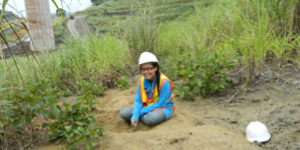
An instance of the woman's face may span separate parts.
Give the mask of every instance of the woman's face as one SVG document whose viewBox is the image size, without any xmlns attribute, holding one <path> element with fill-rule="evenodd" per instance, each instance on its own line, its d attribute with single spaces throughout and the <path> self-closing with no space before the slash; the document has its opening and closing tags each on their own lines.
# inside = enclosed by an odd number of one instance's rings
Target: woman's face
<svg viewBox="0 0 300 150">
<path fill-rule="evenodd" d="M 150 63 L 145 63 L 147 64 L 142 64 L 140 67 L 141 72 L 144 77 L 148 80 L 153 81 L 155 78 L 155 72 L 157 71 L 157 67 L 152 67 L 154 66 Z"/>
</svg>

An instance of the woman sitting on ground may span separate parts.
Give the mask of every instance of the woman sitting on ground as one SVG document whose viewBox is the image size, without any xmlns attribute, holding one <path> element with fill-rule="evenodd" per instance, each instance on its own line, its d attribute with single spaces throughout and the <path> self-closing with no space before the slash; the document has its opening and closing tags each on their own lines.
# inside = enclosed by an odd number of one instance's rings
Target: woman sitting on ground
<svg viewBox="0 0 300 150">
<path fill-rule="evenodd" d="M 155 55 L 149 52 L 144 52 L 140 55 L 139 62 L 140 69 L 142 76 L 139 80 L 137 88 L 137 95 L 135 96 L 134 105 L 132 106 L 128 106 L 120 110 L 120 116 L 125 120 L 131 123 L 132 126 L 136 126 L 138 124 L 139 120 L 143 123 L 149 125 L 154 126 L 162 122 L 167 120 L 171 117 L 174 112 L 174 99 L 172 93 L 174 85 L 172 81 L 168 79 L 165 75 L 160 73 L 159 68 L 158 61 Z"/>
</svg>

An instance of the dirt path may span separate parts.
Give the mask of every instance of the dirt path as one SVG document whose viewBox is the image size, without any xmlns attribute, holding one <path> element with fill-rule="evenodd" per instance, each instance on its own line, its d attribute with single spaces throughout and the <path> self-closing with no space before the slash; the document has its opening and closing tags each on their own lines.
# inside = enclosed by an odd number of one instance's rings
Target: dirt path
<svg viewBox="0 0 300 150">
<path fill-rule="evenodd" d="M 170 149 L 181 150 L 191 149 L 192 150 L 236 150 L 251 150 L 259 149 L 280 150 L 284 149 L 295 150 L 299 150 L 300 146 L 300 111 L 299 88 L 300 78 L 295 73 L 291 74 L 287 73 L 274 79 L 266 78 L 262 76 L 254 86 L 249 86 L 242 91 L 237 87 L 225 91 L 218 96 L 212 97 L 208 99 L 199 98 L 194 101 L 184 101 L 177 98 L 175 115 L 169 120 L 155 127 L 150 127 L 140 123 L 136 132 L 133 131 L 133 128 L 120 118 L 118 113 L 121 108 L 132 104 L 136 91 L 136 87 L 134 86 L 127 90 L 121 91 L 117 89 L 112 89 L 105 92 L 105 96 L 98 99 L 99 104 L 94 112 L 98 125 L 108 127 L 100 141 L 101 145 L 100 149 L 109 150 L 166 150 Z M 272 136 L 270 141 L 264 144 L 251 144 L 245 138 L 245 127 L 252 121 L 260 121 L 266 124 Z M 39 149 L 57 149 L 56 145 L 55 147 L 48 146 Z"/>
<path fill-rule="evenodd" d="M 73 20 L 69 19 L 67 25 L 68 29 L 73 37 L 76 38 L 77 38 L 88 35 L 92 32 L 91 31 L 89 25 L 85 22 L 86 16 L 76 16 Z"/>
</svg>

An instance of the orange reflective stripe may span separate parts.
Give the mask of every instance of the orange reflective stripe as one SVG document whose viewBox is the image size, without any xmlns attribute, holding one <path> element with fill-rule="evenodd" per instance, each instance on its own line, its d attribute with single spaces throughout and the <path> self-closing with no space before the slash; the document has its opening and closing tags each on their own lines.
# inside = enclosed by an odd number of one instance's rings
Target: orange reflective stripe
<svg viewBox="0 0 300 150">
<path fill-rule="evenodd" d="M 170 82 L 171 90 L 173 94 L 174 85 L 175 84 L 164 75 L 162 73 L 161 78 L 162 79 L 160 85 L 160 91 L 162 87 L 165 82 L 168 81 Z M 173 108 L 172 106 L 173 110 L 173 114 L 175 111 L 175 105 L 174 96 L 172 95 L 171 94 L 172 98 L 171 99 L 173 103 Z"/>
<path fill-rule="evenodd" d="M 160 86 L 160 91 L 162 87 L 166 81 L 169 81 L 170 82 L 170 86 L 173 93 L 173 90 L 174 86 L 173 82 L 166 78 L 162 80 Z"/>
<path fill-rule="evenodd" d="M 162 87 L 165 82 L 168 81 L 170 82 L 170 84 L 172 92 L 173 92 L 174 87 L 174 83 L 164 75 L 162 73 L 161 76 L 160 87 L 160 91 Z"/>
<path fill-rule="evenodd" d="M 139 81 L 140 92 L 142 103 L 147 103 L 148 102 L 148 98 L 144 87 L 144 77 L 142 76 Z"/>
</svg>

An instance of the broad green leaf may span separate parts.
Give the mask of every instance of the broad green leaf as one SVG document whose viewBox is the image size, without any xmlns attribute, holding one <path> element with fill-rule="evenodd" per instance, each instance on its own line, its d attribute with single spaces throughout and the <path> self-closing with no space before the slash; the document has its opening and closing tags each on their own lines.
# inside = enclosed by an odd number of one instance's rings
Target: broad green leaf
<svg viewBox="0 0 300 150">
<path fill-rule="evenodd" d="M 77 129 L 82 133 L 86 132 L 85 131 L 83 127 L 79 126 Z"/>
<path fill-rule="evenodd" d="M 80 144 L 84 142 L 85 137 L 83 136 L 82 136 L 77 140 L 78 141 L 76 142 Z"/>
<path fill-rule="evenodd" d="M 59 110 L 56 106 L 55 108 L 54 106 L 53 111 L 56 118 L 59 118 L 60 114 L 60 108 Z"/>
<path fill-rule="evenodd" d="M 85 123 L 80 121 L 76 121 L 76 124 L 80 126 L 86 125 L 85 124 Z"/>
<path fill-rule="evenodd" d="M 45 128 L 49 127 L 49 123 L 43 123 L 42 128 Z"/>
<path fill-rule="evenodd" d="M 71 131 L 72 126 L 65 126 L 66 131 L 69 132 Z"/>
</svg>

